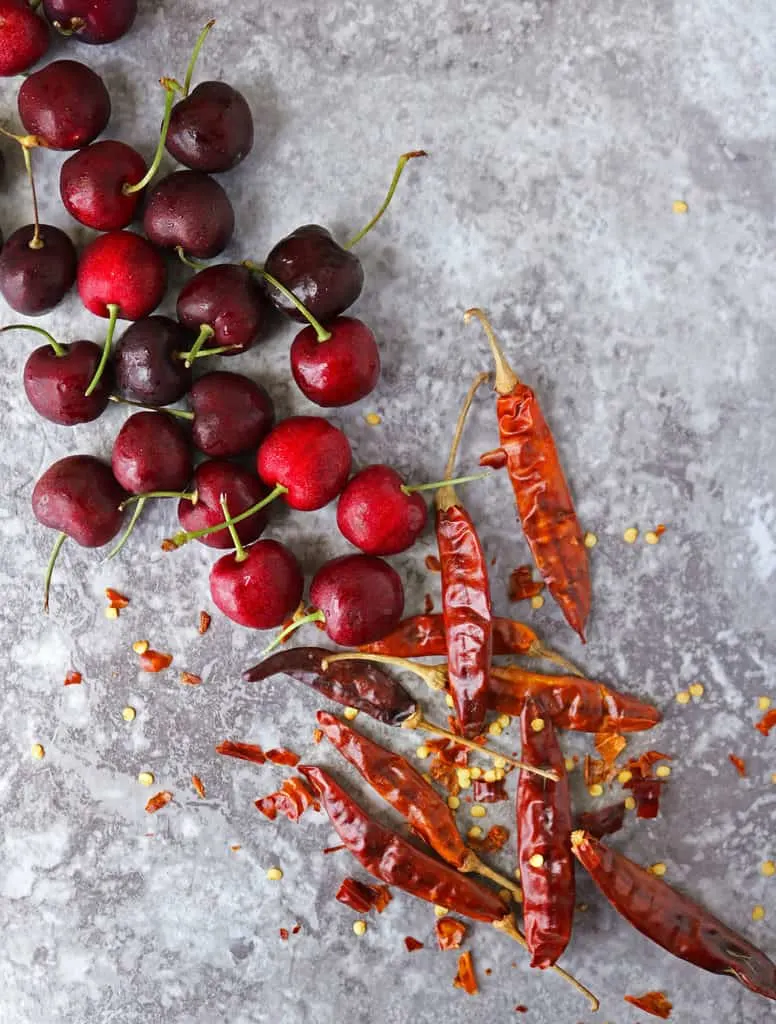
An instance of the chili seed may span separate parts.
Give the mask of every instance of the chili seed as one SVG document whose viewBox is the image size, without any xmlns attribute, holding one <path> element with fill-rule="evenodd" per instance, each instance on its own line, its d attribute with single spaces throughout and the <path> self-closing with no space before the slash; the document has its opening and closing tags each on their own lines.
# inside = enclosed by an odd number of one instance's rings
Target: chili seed
<svg viewBox="0 0 776 1024">
<path fill-rule="evenodd" d="M 428 772 L 424 772 L 423 774 L 422 772 L 422 778 L 427 782 L 431 784 L 433 780 L 431 776 Z"/>
<path fill-rule="evenodd" d="M 498 757 L 493 758 L 493 765 L 495 769 L 505 769 L 507 764 L 506 759 L 500 756 L 496 756 Z"/>
<path fill-rule="evenodd" d="M 468 769 L 471 779 L 475 780 L 481 778 L 483 775 L 483 769 L 478 766 L 474 766 Z"/>
<path fill-rule="evenodd" d="M 538 868 L 542 867 L 544 864 L 544 858 L 542 854 L 536 853 L 530 857 L 528 862 L 531 867 Z"/>
<path fill-rule="evenodd" d="M 590 796 L 594 797 L 599 797 L 603 794 L 604 790 L 602 785 L 598 783 L 593 783 L 588 789 Z"/>
<path fill-rule="evenodd" d="M 617 776 L 617 780 L 620 784 L 624 784 L 628 782 L 632 779 L 632 772 L 626 769 L 619 772 Z"/>
<path fill-rule="evenodd" d="M 132 648 L 134 653 L 141 655 L 145 653 L 149 649 L 150 643 L 146 640 L 140 640 L 133 643 Z"/>
<path fill-rule="evenodd" d="M 705 691 L 703 684 L 697 682 L 692 684 L 688 687 L 689 693 L 694 697 L 702 697 Z"/>
<path fill-rule="evenodd" d="M 586 532 L 583 539 L 584 546 L 589 549 L 591 549 L 597 545 L 598 539 L 596 535 L 591 532 Z"/>
<path fill-rule="evenodd" d="M 576 766 L 573 757 L 566 757 L 564 761 L 565 771 L 569 772 L 573 771 Z"/>
<path fill-rule="evenodd" d="M 448 911 L 448 908 L 440 905 L 434 905 L 434 911 L 436 918 L 441 918 L 447 915 Z"/>
<path fill-rule="evenodd" d="M 656 776 L 659 778 L 666 778 L 670 776 L 672 770 L 670 766 L 665 765 L 661 765 L 656 768 Z"/>
<path fill-rule="evenodd" d="M 681 705 L 688 705 L 692 697 L 688 691 L 681 691 L 676 694 L 675 699 L 677 703 Z"/>
<path fill-rule="evenodd" d="M 776 864 L 772 861 L 764 861 L 761 867 L 761 873 L 766 877 L 772 877 L 776 872 Z"/>
<path fill-rule="evenodd" d="M 122 717 L 125 721 L 129 722 L 133 721 L 136 717 L 136 709 L 131 706 L 125 706 L 122 710 Z"/>
<path fill-rule="evenodd" d="M 544 730 L 545 726 L 545 720 L 539 717 L 537 717 L 532 720 L 530 724 L 531 728 L 534 732 L 538 733 Z"/>
<path fill-rule="evenodd" d="M 383 421 L 380 415 L 376 413 L 370 413 L 366 414 L 364 418 L 366 423 L 371 426 L 379 425 Z"/>
<path fill-rule="evenodd" d="M 762 696 L 758 698 L 758 706 L 759 710 L 763 711 L 768 710 L 772 703 L 770 698 L 766 696 Z"/>
<path fill-rule="evenodd" d="M 511 717 L 506 714 L 500 714 L 496 720 L 502 727 L 504 729 L 508 728 L 511 723 Z"/>
<path fill-rule="evenodd" d="M 358 709 L 349 706 L 344 709 L 343 715 L 346 720 L 350 721 L 355 720 L 359 713 Z"/>
<path fill-rule="evenodd" d="M 634 810 L 636 807 L 636 802 L 635 797 L 629 796 L 625 798 L 624 802 L 626 810 Z"/>
<path fill-rule="evenodd" d="M 266 879 L 273 881 L 278 881 L 283 878 L 283 874 L 282 870 L 278 867 L 272 867 L 266 871 Z"/>
<path fill-rule="evenodd" d="M 505 777 L 505 773 L 504 769 L 496 768 L 494 771 L 495 777 L 495 781 L 502 781 Z"/>
<path fill-rule="evenodd" d="M 110 620 L 114 620 L 118 619 L 119 615 L 119 610 L 115 607 L 109 606 L 105 608 L 104 613 L 105 617 Z"/>
<path fill-rule="evenodd" d="M 496 782 L 496 773 L 494 768 L 485 772 L 483 776 L 484 782 Z"/>
<path fill-rule="evenodd" d="M 686 214 L 689 208 L 687 203 L 682 200 L 674 200 L 672 204 L 672 211 L 676 214 Z"/>
<path fill-rule="evenodd" d="M 445 696 L 445 701 L 448 707 L 453 708 L 454 706 L 454 701 L 452 696 L 448 692 Z"/>
<path fill-rule="evenodd" d="M 483 834 L 483 830 L 481 826 L 475 825 L 468 830 L 467 835 L 469 839 L 477 839 L 481 838 Z"/>
<path fill-rule="evenodd" d="M 456 796 L 451 795 L 447 799 L 447 804 L 450 809 L 455 810 L 460 807 L 460 799 Z"/>
<path fill-rule="evenodd" d="M 523 901 L 523 894 L 522 889 L 518 889 L 512 891 L 512 896 L 515 902 L 522 903 Z"/>
<path fill-rule="evenodd" d="M 142 785 L 146 786 L 150 786 L 154 783 L 155 779 L 153 774 L 149 771 L 141 771 L 137 777 L 137 781 Z"/>
<path fill-rule="evenodd" d="M 658 534 L 653 531 L 649 531 L 645 533 L 644 540 L 649 545 L 654 545 L 658 544 L 659 540 Z"/>
<path fill-rule="evenodd" d="M 502 735 L 503 730 L 500 724 L 496 721 L 491 723 L 488 727 L 488 733 L 492 735 Z"/>
<path fill-rule="evenodd" d="M 416 748 L 416 756 L 420 759 L 425 759 L 429 757 L 430 751 L 428 747 L 421 745 Z"/>
<path fill-rule="evenodd" d="M 634 527 L 630 527 L 624 531 L 623 535 L 623 539 L 626 543 L 631 544 L 635 543 L 635 542 L 638 537 L 638 529 Z"/>
<path fill-rule="evenodd" d="M 484 818 L 487 812 L 485 807 L 479 804 L 475 804 L 471 807 L 470 812 L 471 816 L 475 818 Z"/>
<path fill-rule="evenodd" d="M 463 790 L 471 786 L 471 776 L 468 769 L 458 768 L 456 772 L 458 784 Z"/>
<path fill-rule="evenodd" d="M 762 921 L 765 917 L 765 908 L 761 905 L 756 905 L 752 910 L 751 916 L 753 921 Z"/>
<path fill-rule="evenodd" d="M 661 877 L 665 875 L 667 871 L 667 867 L 665 863 L 661 862 L 657 862 L 650 866 L 647 870 L 652 874 L 658 877 Z"/>
<path fill-rule="evenodd" d="M 45 756 L 45 750 L 43 746 L 39 743 L 34 743 L 31 748 L 31 756 L 35 759 L 42 760 Z"/>
<path fill-rule="evenodd" d="M 772 773 L 771 776 L 771 783 L 776 784 L 776 773 Z"/>
<path fill-rule="evenodd" d="M 358 937 L 362 936 L 366 933 L 367 929 L 367 923 L 362 920 L 358 920 L 353 923 L 353 931 Z"/>
<path fill-rule="evenodd" d="M 530 599 L 530 603 L 532 608 L 537 610 L 544 606 L 544 598 L 541 594 L 537 594 Z"/>
</svg>

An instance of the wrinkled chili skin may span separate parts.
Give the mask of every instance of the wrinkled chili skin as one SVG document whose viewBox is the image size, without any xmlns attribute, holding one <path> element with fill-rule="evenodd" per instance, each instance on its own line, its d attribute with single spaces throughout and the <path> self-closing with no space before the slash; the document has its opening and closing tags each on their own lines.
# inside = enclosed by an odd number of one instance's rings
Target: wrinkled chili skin
<svg viewBox="0 0 776 1024">
<path fill-rule="evenodd" d="M 597 733 L 605 729 L 626 733 L 646 730 L 659 723 L 662 717 L 658 709 L 635 698 L 615 691 L 598 682 L 578 677 L 545 675 L 531 672 L 514 665 L 491 667 L 488 703 L 491 709 L 514 716 L 520 715 L 526 700 L 531 697 L 541 701 L 546 713 L 558 729 Z"/>
<path fill-rule="evenodd" d="M 549 590 L 570 625 L 585 643 L 585 628 L 591 605 L 591 587 L 587 551 L 584 546 L 583 535 L 560 461 L 554 439 L 533 391 L 523 383 L 517 383 L 510 394 L 498 396 L 496 408 L 501 449 L 512 484 L 520 520 L 536 564 Z"/>
<path fill-rule="evenodd" d="M 299 770 L 310 782 L 321 798 L 321 802 L 341 840 L 366 870 L 389 886 L 394 886 L 431 903 L 442 905 L 474 919 L 491 923 L 504 919 L 507 915 L 504 905 L 496 893 L 417 849 L 399 835 L 370 818 L 325 771 L 315 766 L 300 766 Z"/>
<path fill-rule="evenodd" d="M 585 833 L 581 838 L 576 834 L 573 851 L 601 891 L 618 912 L 645 936 L 674 955 L 712 973 L 731 974 L 746 987 L 759 994 L 776 1001 L 776 965 L 760 950 L 694 902 L 642 867 Z"/>
<path fill-rule="evenodd" d="M 433 657 L 447 657 L 443 615 L 438 613 L 412 616 L 402 621 L 393 632 L 381 640 L 359 647 L 360 651 L 408 658 Z M 492 617 L 492 655 L 526 655 L 538 652 L 541 646 L 538 636 L 531 628 L 510 618 Z"/>
<path fill-rule="evenodd" d="M 386 724 L 399 726 L 416 712 L 417 705 L 412 697 L 396 680 L 375 665 L 364 662 L 343 660 L 329 663 L 324 671 L 323 663 L 333 652 L 322 648 L 308 647 L 279 652 L 242 673 L 243 680 L 249 682 L 261 681 L 277 674 L 285 674 L 313 689 L 335 702 L 345 706 L 352 706 Z"/>
<path fill-rule="evenodd" d="M 442 602 L 448 662 L 449 685 L 459 723 L 465 736 L 472 738 L 482 733 L 487 709 L 488 678 L 492 652 L 492 612 L 486 560 L 482 546 L 471 518 L 462 506 L 456 504 L 446 508 L 438 508 L 436 515 L 436 532 L 441 566 Z"/>
<path fill-rule="evenodd" d="M 379 745 L 326 712 L 317 712 L 317 722 L 329 741 L 379 794 L 406 819 L 411 826 L 440 857 L 458 869 L 462 866 L 469 852 L 459 833 L 452 813 L 446 802 L 409 762 L 399 755 Z"/>
<path fill-rule="evenodd" d="M 524 932 L 532 957 L 531 966 L 544 969 L 556 963 L 568 944 L 571 935 L 575 903 L 574 863 L 571 848 L 572 815 L 568 779 L 561 750 L 552 724 L 539 702 L 529 699 L 524 706 L 521 719 L 522 759 L 531 765 L 554 769 L 559 777 L 557 783 L 524 771 L 520 773 L 517 791 L 517 849 L 523 898 Z M 529 860 L 539 853 L 543 858 L 543 864 L 533 867 Z M 539 719 L 545 723 L 541 731 L 534 731 L 531 723 Z"/>
</svg>

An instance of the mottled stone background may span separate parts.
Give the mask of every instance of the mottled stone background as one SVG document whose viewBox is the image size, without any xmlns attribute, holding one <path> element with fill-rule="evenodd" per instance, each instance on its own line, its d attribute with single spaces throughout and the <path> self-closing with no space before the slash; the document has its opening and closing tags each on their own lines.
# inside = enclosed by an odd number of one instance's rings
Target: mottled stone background
<svg viewBox="0 0 776 1024">
<path fill-rule="evenodd" d="M 526 614 L 544 638 L 599 677 L 658 702 L 666 723 L 630 748 L 656 747 L 677 757 L 658 820 L 628 823 L 615 845 L 644 863 L 666 862 L 668 877 L 776 956 L 776 883 L 758 870 L 774 849 L 776 745 L 753 730 L 757 697 L 774 691 L 776 535 L 774 436 L 776 9 L 768 0 L 500 0 L 376 3 L 142 2 L 132 36 L 106 49 L 58 42 L 51 53 L 89 60 L 104 74 L 115 105 L 109 132 L 151 154 L 162 107 L 158 76 L 182 72 L 193 37 L 209 15 L 220 19 L 201 57 L 200 76 L 225 78 L 245 92 L 256 115 L 257 137 L 253 157 L 223 180 L 238 210 L 239 229 L 228 256 L 261 258 L 278 237 L 302 223 L 319 220 L 344 236 L 371 215 L 401 151 L 423 145 L 432 156 L 410 167 L 390 216 L 360 247 L 368 281 L 356 310 L 379 334 L 385 367 L 378 390 L 364 402 L 331 416 L 352 439 L 356 465 L 387 459 L 416 481 L 438 478 L 465 385 L 489 360 L 482 333 L 462 325 L 462 310 L 475 303 L 487 308 L 517 369 L 538 391 L 556 435 L 585 526 L 601 538 L 592 555 L 595 595 L 588 647 L 583 652 L 551 603 Z M 0 345 L 2 424 L 2 650 L 0 889 L 0 1020 L 5 1024 L 246 1024 L 356 1021 L 590 1023 L 586 1005 L 554 976 L 531 973 L 518 949 L 483 926 L 470 932 L 482 990 L 475 1000 L 452 988 L 456 954 L 434 952 L 432 909 L 400 893 L 360 940 L 352 933 L 353 914 L 332 899 L 339 880 L 354 867 L 345 854 L 321 856 L 333 833 L 321 817 L 270 824 L 252 806 L 283 774 L 216 757 L 212 746 L 224 737 L 290 746 L 305 757 L 334 763 L 329 751 L 310 742 L 315 698 L 282 679 L 252 690 L 238 679 L 265 641 L 216 617 L 207 637 L 196 636 L 197 613 L 208 606 L 209 551 L 196 545 L 166 556 L 157 545 L 175 521 L 172 507 L 155 507 L 121 557 L 109 565 L 70 543 L 60 559 L 48 620 L 40 612 L 40 582 L 52 538 L 28 513 L 32 483 L 52 460 L 77 450 L 105 455 L 126 412 L 112 407 L 100 421 L 70 430 L 42 422 L 26 404 L 19 379 L 34 337 L 13 333 Z M 663 988 L 680 1023 L 766 1024 L 775 1009 L 731 981 L 703 974 L 654 948 L 616 916 L 581 875 L 579 898 L 587 904 L 564 962 L 602 996 L 601 1022 L 646 1020 L 622 995 Z M 465 493 L 492 557 L 494 605 L 505 613 L 507 572 L 526 559 L 506 479 L 495 476 Z M 308 516 L 277 511 L 269 533 L 292 543 L 311 573 L 326 557 L 347 551 L 330 508 Z M 268 385 L 281 413 L 314 411 L 289 383 L 289 328 L 229 365 Z M 81 245 L 90 233 L 71 224 L 57 201 L 59 154 L 36 153 L 44 220 L 67 227 Z M 20 157 L 3 142 L 10 169 L 0 213 L 5 234 L 30 219 Z M 405 577 L 410 612 L 439 587 L 423 568 L 431 533 L 395 563 Z M 104 327 L 72 297 L 42 323 L 63 339 L 101 336 Z M 495 438 L 492 402 L 484 396 L 474 407 L 459 466 L 468 470 Z M 158 676 L 139 675 L 130 644 L 143 636 L 175 656 L 174 670 Z M 150 769 L 175 802 L 151 819 L 138 771 Z M 624 528 L 661 523 L 668 527 L 659 547 L 622 542 Z M 105 585 L 121 588 L 133 601 L 117 623 L 103 617 Z M 696 680 L 706 687 L 702 700 L 679 708 L 673 695 Z M 13 123 L 16 81 L 0 82 L 3 121 Z M 741 780 L 727 760 L 731 751 L 747 758 L 749 777 Z M 182 667 L 204 676 L 198 690 L 178 684 Z M 205 781 L 208 799 L 198 801 L 188 781 L 194 771 Z M 409 933 L 427 944 L 409 957 L 402 940 Z M 70 667 L 84 674 L 80 688 L 61 685 Z M 297 922 L 302 931 L 283 944 L 277 930 Z M 286 872 L 280 884 L 264 878 L 275 863 Z M 45 761 L 30 758 L 32 742 L 45 744 Z M 413 738 L 400 734 L 390 740 L 409 753 Z M 125 703 L 138 709 L 131 725 L 120 717 Z M 755 903 L 767 908 L 763 923 L 750 920 Z M 688 202 L 687 215 L 671 212 L 674 199 Z M 372 410 L 384 417 L 378 428 L 363 421 Z M 505 804 L 485 822 L 509 819 Z M 577 779 L 578 806 L 591 802 Z M 189 272 L 172 267 L 176 288 Z M 500 863 L 514 867 L 511 844 Z"/>
</svg>

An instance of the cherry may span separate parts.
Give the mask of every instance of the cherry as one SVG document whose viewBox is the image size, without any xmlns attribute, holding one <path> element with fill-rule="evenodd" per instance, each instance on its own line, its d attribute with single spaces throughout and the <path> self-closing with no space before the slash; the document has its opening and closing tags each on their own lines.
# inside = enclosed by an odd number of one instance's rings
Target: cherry
<svg viewBox="0 0 776 1024">
<path fill-rule="evenodd" d="M 111 387 L 111 376 L 107 373 L 89 397 L 85 396 L 85 390 L 92 378 L 101 358 L 101 348 L 91 341 L 81 340 L 65 345 L 60 344 L 46 331 L 33 325 L 13 324 L 0 329 L 0 333 L 10 330 L 24 329 L 36 332 L 47 338 L 48 343 L 34 350 L 26 360 L 23 376 L 24 389 L 30 403 L 39 415 L 52 422 L 68 426 L 91 421 L 99 417 L 108 404 Z"/>
<path fill-rule="evenodd" d="M 127 33 L 135 20 L 137 9 L 137 0 L 43 0 L 43 9 L 48 20 L 57 31 L 66 36 L 73 35 L 80 41 L 92 44 L 106 44 L 114 41 Z"/>
<path fill-rule="evenodd" d="M 299 332 L 292 343 L 290 355 L 292 373 L 297 386 L 309 400 L 322 407 L 341 407 L 360 400 L 372 392 L 376 385 L 380 374 L 380 357 L 374 333 L 361 321 L 350 317 L 336 317 L 321 334 L 312 325 Z"/>
<path fill-rule="evenodd" d="M 58 228 L 50 225 L 41 224 L 23 226 L 9 237 L 0 253 L 0 291 L 11 309 L 28 316 L 38 316 L 54 308 L 71 288 L 76 278 L 77 254 L 70 237 Z"/>
<path fill-rule="evenodd" d="M 111 112 L 110 97 L 100 76 L 81 62 L 59 59 L 30 75 L 21 86 L 17 99 L 19 115 L 27 132 L 35 136 L 45 147 L 61 150 L 76 150 L 92 142 L 107 126 Z"/>
<path fill-rule="evenodd" d="M 344 486 L 350 472 L 352 458 L 350 445 L 344 433 L 323 418 L 312 416 L 297 416 L 288 418 L 277 425 L 263 441 L 257 455 L 257 466 L 259 475 L 265 483 L 284 495 L 286 502 L 294 509 L 308 511 L 322 508 L 336 497 Z"/>
<path fill-rule="evenodd" d="M 151 316 L 134 321 L 117 342 L 113 356 L 117 386 L 124 397 L 152 406 L 164 406 L 179 401 L 191 388 L 192 373 L 179 354 L 188 350 L 191 344 L 190 334 L 176 321 L 165 316 Z"/>
<path fill-rule="evenodd" d="M 396 470 L 386 465 L 376 464 L 364 468 L 348 482 L 340 496 L 337 509 L 337 524 L 344 537 L 367 554 L 376 555 L 390 555 L 399 553 L 411 547 L 425 528 L 428 516 L 426 503 L 418 492 L 430 490 L 483 478 L 488 473 L 419 485 L 407 485 Z"/>
<path fill-rule="evenodd" d="M 221 495 L 225 495 L 234 519 L 248 510 L 253 510 L 239 522 L 238 534 L 242 543 L 249 544 L 260 536 L 267 524 L 267 512 L 252 509 L 267 496 L 266 488 L 254 474 L 232 463 L 222 460 L 209 460 L 200 464 L 194 472 L 193 489 L 197 495 L 196 503 L 183 499 L 178 506 L 178 517 L 185 532 L 177 534 L 162 546 L 166 548 L 178 547 L 194 538 L 207 546 L 224 549 L 232 546 L 220 504 Z"/>
<path fill-rule="evenodd" d="M 256 449 L 274 425 L 274 407 L 270 396 L 262 386 L 244 376 L 224 371 L 216 371 L 201 376 L 192 387 L 189 400 L 193 411 L 192 437 L 197 449 L 214 458 L 224 458 Z"/>
<path fill-rule="evenodd" d="M 144 231 L 151 241 L 162 248 L 176 248 L 187 255 L 202 259 L 212 258 L 223 250 L 232 237 L 235 221 L 233 207 L 224 189 L 215 179 L 199 171 L 187 170 L 175 172 L 160 180 L 148 193 L 143 220 Z"/>
<path fill-rule="evenodd" d="M 36 63 L 46 52 L 49 46 L 49 33 L 44 21 L 36 15 L 25 0 L 0 0 L 0 77 L 12 76 L 23 72 Z"/>
<path fill-rule="evenodd" d="M 228 171 L 241 163 L 252 149 L 254 136 L 253 120 L 249 106 L 242 94 L 226 83 L 215 81 L 207 81 L 200 84 L 176 104 L 173 110 L 166 144 L 168 152 L 184 166 L 203 172 L 215 173 Z"/>
<path fill-rule="evenodd" d="M 200 337 L 191 350 L 192 358 L 199 353 L 206 340 L 211 339 L 217 347 L 224 349 L 224 355 L 236 355 L 248 349 L 255 343 L 266 324 L 268 311 L 264 292 L 246 267 L 234 264 L 220 264 L 205 269 L 193 276 L 180 292 L 177 302 L 177 315 L 182 324 L 192 330 L 200 332 Z"/>
<path fill-rule="evenodd" d="M 230 530 L 235 551 L 218 559 L 211 569 L 209 582 L 212 599 L 217 607 L 231 620 L 248 628 L 269 629 L 281 625 L 299 605 L 302 597 L 304 580 L 298 561 L 288 548 L 274 540 L 261 540 L 247 549 L 243 547 L 229 514 L 227 500 L 222 498 L 222 512 Z"/>
<path fill-rule="evenodd" d="M 338 243 L 327 229 L 315 224 L 302 226 L 276 244 L 265 261 L 265 270 L 295 295 L 313 317 L 325 324 L 345 311 L 359 296 L 363 285 L 364 275 L 360 261 L 349 250 L 371 230 L 381 218 L 390 203 L 406 163 L 413 158 L 426 155 L 424 151 L 415 151 L 401 155 L 384 202 L 369 223 L 343 246 Z M 306 319 L 295 304 L 290 301 L 286 292 L 271 287 L 269 296 L 277 308 L 297 320 Z"/>
<path fill-rule="evenodd" d="M 60 531 L 48 563 L 44 584 L 44 609 L 47 610 L 51 578 L 57 557 L 66 538 L 70 537 L 83 547 L 101 547 L 116 536 L 122 524 L 123 514 L 120 508 L 124 493 L 108 466 L 97 458 L 87 455 L 76 455 L 63 458 L 51 465 L 38 480 L 32 493 L 32 507 L 34 515 L 42 525 Z"/>
</svg>

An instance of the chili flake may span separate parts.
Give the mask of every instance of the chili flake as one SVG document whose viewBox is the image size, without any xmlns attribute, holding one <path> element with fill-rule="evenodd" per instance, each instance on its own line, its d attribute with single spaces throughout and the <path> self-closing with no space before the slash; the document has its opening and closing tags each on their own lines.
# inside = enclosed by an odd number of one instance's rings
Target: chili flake
<svg viewBox="0 0 776 1024">
<path fill-rule="evenodd" d="M 444 951 L 460 948 L 464 940 L 467 933 L 467 927 L 463 922 L 453 918 L 446 916 L 436 921 L 435 929 L 437 941 L 440 950 Z"/>
<path fill-rule="evenodd" d="M 66 674 L 64 681 L 64 686 L 77 685 L 82 683 L 82 674 L 73 670 L 69 670 Z"/>
<path fill-rule="evenodd" d="M 322 851 L 324 855 L 326 855 L 345 849 L 345 844 L 339 844 L 337 845 L 325 848 Z"/>
<path fill-rule="evenodd" d="M 199 612 L 198 631 L 200 635 L 204 635 L 208 630 L 211 624 L 212 618 L 208 612 L 203 610 Z"/>
<path fill-rule="evenodd" d="M 624 1001 L 649 1014 L 662 1019 L 668 1019 L 671 1013 L 672 1005 L 663 992 L 657 991 L 650 991 L 641 996 L 637 997 L 628 995 L 624 996 Z"/>
<path fill-rule="evenodd" d="M 424 948 L 424 943 L 423 943 L 411 936 L 407 936 L 404 940 L 405 946 L 408 952 L 413 952 L 418 950 Z"/>
<path fill-rule="evenodd" d="M 140 656 L 139 661 L 141 670 L 150 673 L 157 673 L 169 667 L 173 660 L 173 656 L 168 653 L 164 653 L 149 649 Z"/>
<path fill-rule="evenodd" d="M 270 820 L 275 820 L 278 813 L 282 813 L 291 821 L 297 821 L 309 807 L 318 810 L 319 805 L 313 794 L 302 779 L 297 777 L 291 777 L 282 782 L 280 790 L 254 801 L 256 808 Z"/>
<path fill-rule="evenodd" d="M 202 781 L 198 775 L 191 775 L 191 781 L 194 788 L 200 798 L 205 798 L 206 792 L 204 785 Z"/>
<path fill-rule="evenodd" d="M 623 827 L 626 807 L 626 802 L 624 800 L 595 811 L 584 813 L 579 817 L 579 822 L 577 827 L 583 829 L 599 840 L 605 836 L 615 834 Z"/>
<path fill-rule="evenodd" d="M 762 735 L 767 737 L 772 729 L 776 726 L 776 708 L 772 708 L 766 712 L 760 722 L 756 723 L 755 727 Z"/>
<path fill-rule="evenodd" d="M 740 776 L 744 779 L 747 775 L 746 764 L 742 758 L 734 754 L 729 754 L 728 759 L 735 768 Z"/>
<path fill-rule="evenodd" d="M 282 941 L 287 941 L 289 937 L 289 933 L 288 929 L 280 927 L 279 934 Z"/>
<path fill-rule="evenodd" d="M 482 804 L 499 802 L 507 799 L 507 796 L 504 778 L 492 780 L 482 780 L 478 779 L 473 782 L 473 797 L 476 802 Z"/>
<path fill-rule="evenodd" d="M 187 685 L 196 686 L 200 685 L 202 681 L 201 677 L 192 673 L 183 670 L 180 675 L 180 683 Z"/>
<path fill-rule="evenodd" d="M 266 762 L 266 757 L 261 747 L 257 745 L 248 743 L 236 742 L 226 740 L 216 746 L 215 750 L 218 754 L 248 761 L 258 764 L 262 764 Z"/>
<path fill-rule="evenodd" d="M 430 594 L 426 593 L 424 596 L 424 614 L 428 615 L 432 613 L 434 608 L 434 604 L 433 599 Z"/>
<path fill-rule="evenodd" d="M 109 607 L 119 610 L 127 607 L 130 602 L 128 598 L 119 592 L 111 588 L 105 588 L 105 595 L 109 602 Z"/>
<path fill-rule="evenodd" d="M 312 737 L 313 743 L 317 745 L 320 743 L 324 735 L 323 731 L 317 727 L 313 729 Z"/>
<path fill-rule="evenodd" d="M 543 581 L 537 581 L 533 579 L 533 565 L 526 564 L 518 567 L 510 574 L 508 586 L 508 599 L 514 603 L 530 599 L 540 594 L 545 585 Z"/>
<path fill-rule="evenodd" d="M 291 751 L 285 748 L 275 748 L 265 752 L 266 759 L 275 764 L 293 767 L 297 765 L 300 760 L 299 756 L 295 754 Z"/>
<path fill-rule="evenodd" d="M 505 845 L 509 838 L 509 830 L 503 826 L 497 825 L 493 825 L 488 831 L 484 839 L 480 840 L 472 840 L 470 845 L 478 851 L 484 853 L 494 852 L 500 850 Z"/>
<path fill-rule="evenodd" d="M 342 882 L 336 894 L 336 899 L 357 913 L 364 914 L 374 908 L 381 914 L 393 898 L 387 886 L 373 886 L 348 876 Z"/>
<path fill-rule="evenodd" d="M 146 812 L 150 814 L 156 812 L 171 802 L 173 795 L 170 791 L 161 791 L 154 796 L 150 798 L 145 807 Z"/>
<path fill-rule="evenodd" d="M 425 557 L 424 562 L 426 568 L 429 572 L 440 573 L 441 571 L 441 565 L 439 559 L 431 553 Z"/>
<path fill-rule="evenodd" d="M 454 987 L 463 989 L 468 995 L 476 995 L 478 991 L 471 951 L 467 951 L 459 956 L 458 965 L 458 970 L 453 982 Z"/>
</svg>

